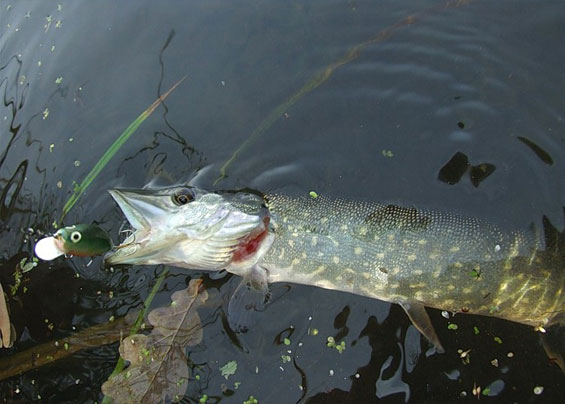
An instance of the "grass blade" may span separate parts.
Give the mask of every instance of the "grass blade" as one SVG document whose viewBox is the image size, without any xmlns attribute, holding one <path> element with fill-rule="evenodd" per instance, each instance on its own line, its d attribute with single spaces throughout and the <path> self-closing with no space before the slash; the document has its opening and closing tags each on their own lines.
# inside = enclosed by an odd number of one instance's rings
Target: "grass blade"
<svg viewBox="0 0 565 404">
<path fill-rule="evenodd" d="M 228 168 L 238 157 L 240 153 L 244 150 L 265 132 L 289 109 L 306 95 L 310 93 L 324 83 L 331 77 L 335 70 L 348 63 L 357 59 L 365 48 L 370 45 L 381 42 L 389 38 L 399 29 L 413 24 L 426 15 L 443 10 L 451 8 L 456 8 L 466 5 L 475 0 L 449 0 L 444 3 L 434 6 L 416 14 L 406 16 L 394 24 L 382 30 L 374 37 L 352 47 L 339 59 L 330 64 L 311 79 L 300 89 L 293 95 L 273 109 L 260 123 L 256 128 L 240 145 L 232 154 L 228 160 L 220 167 L 220 172 L 214 183 L 215 186 L 226 177 Z"/>
<path fill-rule="evenodd" d="M 87 188 L 94 180 L 115 154 L 136 130 L 154 111 L 175 88 L 183 82 L 186 76 L 178 81 L 165 93 L 158 98 L 144 111 L 125 129 L 104 154 L 84 179 L 79 185 L 75 187 L 73 193 L 63 207 L 62 214 L 59 223 L 62 223 L 63 219 Z"/>
</svg>

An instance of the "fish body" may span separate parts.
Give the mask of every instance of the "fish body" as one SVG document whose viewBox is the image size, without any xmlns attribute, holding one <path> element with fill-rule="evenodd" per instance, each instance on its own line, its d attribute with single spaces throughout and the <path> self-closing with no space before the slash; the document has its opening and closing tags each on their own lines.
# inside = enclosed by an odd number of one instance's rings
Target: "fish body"
<svg viewBox="0 0 565 404">
<path fill-rule="evenodd" d="M 565 286 L 565 274 L 556 257 L 546 256 L 540 235 L 533 229 L 507 231 L 481 220 L 449 213 L 392 205 L 324 198 L 273 196 L 266 198 L 275 237 L 273 244 L 258 263 L 269 271 L 269 280 L 300 283 L 349 292 L 395 303 L 416 303 L 443 310 L 493 316 L 535 326 L 550 325 L 565 308 L 565 301 L 562 292 Z"/>
<path fill-rule="evenodd" d="M 166 263 L 194 269 L 217 270 L 225 269 L 246 278 L 245 283 L 261 290 L 270 282 L 290 282 L 343 291 L 400 304 L 418 329 L 441 351 L 442 347 L 423 306 L 456 312 L 493 316 L 537 327 L 544 327 L 563 320 L 565 276 L 560 255 L 547 249 L 544 240 L 534 227 L 523 230 L 506 230 L 482 220 L 450 213 L 397 205 L 316 197 L 292 197 L 280 195 L 258 195 L 251 193 L 213 193 L 191 188 L 176 188 L 156 191 L 110 191 L 136 231 L 106 258 L 108 264 L 151 264 Z M 236 291 L 234 308 L 240 296 Z"/>
</svg>

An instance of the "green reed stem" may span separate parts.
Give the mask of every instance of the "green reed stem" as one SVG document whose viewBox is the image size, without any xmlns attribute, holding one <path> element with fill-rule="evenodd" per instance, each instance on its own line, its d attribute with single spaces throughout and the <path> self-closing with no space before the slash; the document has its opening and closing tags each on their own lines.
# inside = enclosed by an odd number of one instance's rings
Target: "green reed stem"
<svg viewBox="0 0 565 404">
<path fill-rule="evenodd" d="M 129 334 L 130 336 L 136 334 L 139 330 L 144 321 L 150 306 L 154 298 L 166 276 L 168 274 L 169 268 L 165 266 L 163 270 L 157 279 L 150 293 L 146 299 L 144 303 L 144 307 L 139 313 L 136 320 L 131 329 Z M 125 360 L 120 357 L 113 371 L 108 379 L 113 377 L 123 371 L 125 364 Z M 113 401 L 108 397 L 104 397 L 102 404 L 108 404 Z"/>
<path fill-rule="evenodd" d="M 62 212 L 59 223 L 62 223 L 63 219 L 87 188 L 94 180 L 110 160 L 122 146 L 131 136 L 136 130 L 154 111 L 176 87 L 182 83 L 186 77 L 186 76 L 178 81 L 165 93 L 158 98 L 144 111 L 127 127 L 107 150 L 96 164 L 81 183 L 74 189 L 72 194 L 64 206 Z"/>
</svg>

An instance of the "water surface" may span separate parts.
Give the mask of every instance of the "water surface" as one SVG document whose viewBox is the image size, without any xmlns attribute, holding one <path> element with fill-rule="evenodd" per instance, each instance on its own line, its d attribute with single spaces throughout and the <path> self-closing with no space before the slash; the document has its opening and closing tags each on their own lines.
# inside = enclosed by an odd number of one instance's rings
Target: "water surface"
<svg viewBox="0 0 565 404">
<path fill-rule="evenodd" d="M 156 98 L 186 74 L 187 79 L 121 149 L 67 216 L 66 224 L 97 221 L 116 237 L 123 218 L 105 190 L 114 187 L 189 182 L 211 189 L 233 152 L 240 150 L 216 189 L 251 187 L 265 192 L 316 193 L 357 199 L 399 201 L 461 212 L 517 227 L 540 224 L 544 215 L 562 232 L 565 197 L 563 112 L 565 9 L 563 2 L 488 1 L 289 1 L 101 2 L 36 2 L 0 0 L 0 242 L 0 280 L 6 292 L 13 283 L 15 264 L 31 254 L 34 240 L 52 230 L 76 182 L 80 182 L 121 131 Z M 261 403 L 450 402 L 473 395 L 474 386 L 486 387 L 502 402 L 564 402 L 564 375 L 547 360 L 537 334 L 530 328 L 500 320 L 457 315 L 458 330 L 451 330 L 439 311 L 429 313 L 448 353 L 425 357 L 427 346 L 398 306 L 361 297 L 297 285 L 274 285 L 275 299 L 252 330 L 236 340 L 224 324 L 226 304 L 239 279 L 206 280 L 216 300 L 205 312 L 204 341 L 189 354 L 201 379 L 192 381 L 183 402 L 195 402 L 205 393 L 211 401 L 242 402 L 253 394 Z M 140 308 L 161 268 L 137 267 L 109 272 L 98 260 L 62 260 L 40 265 L 25 276 L 21 290 L 8 301 L 19 336 L 14 348 L 0 352 L 1 359 Z M 117 361 L 117 344 L 86 350 L 48 366 L 2 381 L 0 394 L 6 401 L 93 402 L 101 399 L 100 387 Z M 172 291 L 186 287 L 189 277 L 207 277 L 201 273 L 173 268 L 154 304 L 167 305 Z M 237 374 L 226 380 L 218 369 L 231 359 L 238 362 Z M 325 345 L 328 335 L 347 344 L 342 355 Z M 325 70 L 329 74 L 316 86 L 304 87 Z M 281 115 L 268 120 L 269 115 L 290 99 Z M 466 365 L 457 350 L 472 351 Z M 242 145 L 260 125 L 264 129 L 250 141 Z M 533 394 L 535 386 L 544 386 L 542 395 Z"/>
</svg>

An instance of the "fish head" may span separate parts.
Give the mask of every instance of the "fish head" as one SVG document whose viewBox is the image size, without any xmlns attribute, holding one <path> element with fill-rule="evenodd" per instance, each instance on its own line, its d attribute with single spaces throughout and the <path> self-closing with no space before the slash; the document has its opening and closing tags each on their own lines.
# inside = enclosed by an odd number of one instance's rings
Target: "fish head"
<svg viewBox="0 0 565 404">
<path fill-rule="evenodd" d="M 195 269 L 212 270 L 221 270 L 234 261 L 245 259 L 267 232 L 269 220 L 264 199 L 257 194 L 245 192 L 209 192 L 192 187 L 177 187 L 173 188 L 150 190 L 111 190 L 110 193 L 119 206 L 132 227 L 134 232 L 105 256 L 106 265 L 127 264 L 167 264 Z"/>
</svg>

